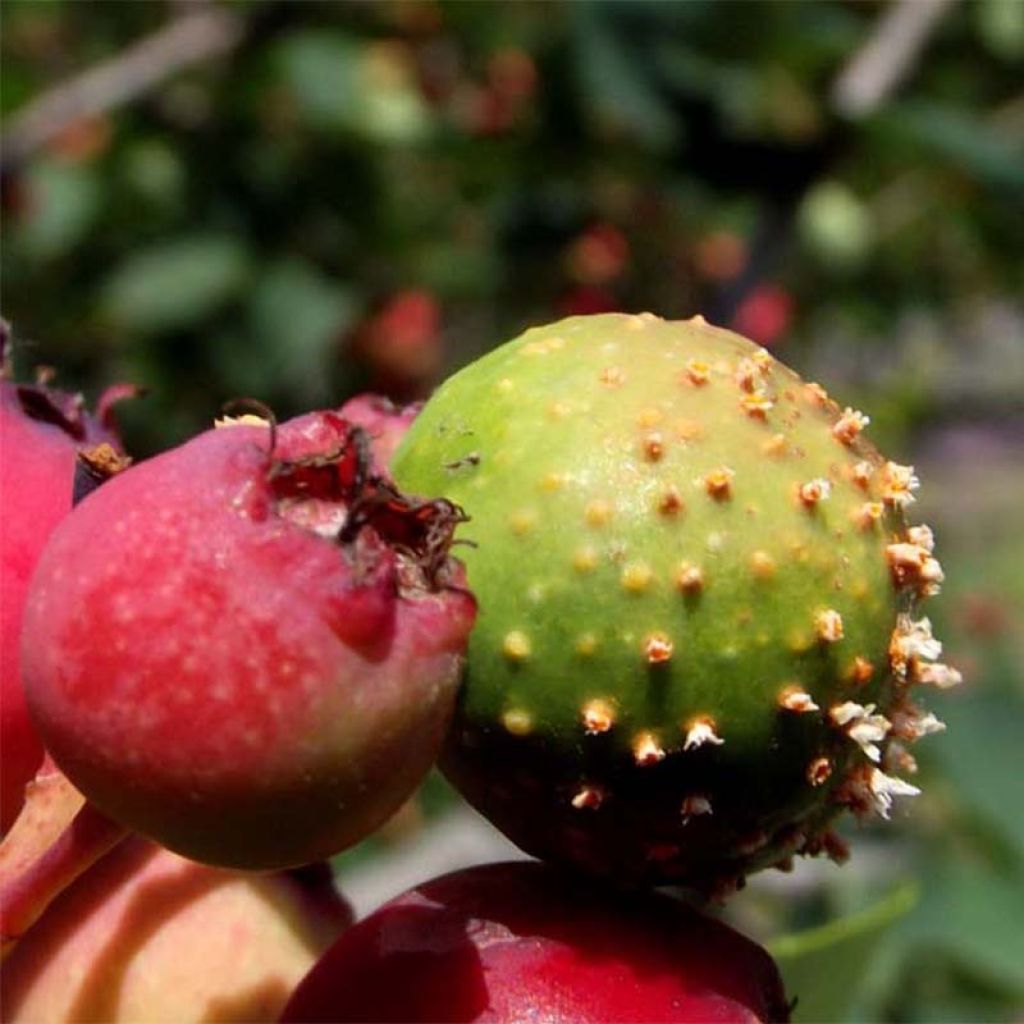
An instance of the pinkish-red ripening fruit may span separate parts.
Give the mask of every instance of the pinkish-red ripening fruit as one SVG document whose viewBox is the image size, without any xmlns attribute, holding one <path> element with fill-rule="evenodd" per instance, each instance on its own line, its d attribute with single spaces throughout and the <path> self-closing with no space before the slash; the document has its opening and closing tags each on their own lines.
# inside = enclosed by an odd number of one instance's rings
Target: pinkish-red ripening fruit
<svg viewBox="0 0 1024 1024">
<path fill-rule="evenodd" d="M 30 577 L 45 543 L 52 530 L 71 509 L 77 452 L 102 443 L 117 445 L 110 420 L 110 407 L 122 389 L 113 389 L 102 399 L 96 419 L 86 414 L 81 397 L 36 385 L 23 385 L 3 378 L 0 382 L 0 504 L 3 510 L 3 529 L 0 538 L 0 604 L 3 610 L 0 632 L 0 736 L 2 763 L 0 794 L 0 834 L 8 831 L 24 801 L 24 788 L 42 762 L 43 748 L 30 720 L 23 694 L 18 659 L 18 644 L 24 603 Z"/>
<path fill-rule="evenodd" d="M 548 1024 L 607 1024 L 620 1021 L 725 1022 L 786 1021 L 789 1014 L 777 968 L 766 951 L 728 927 L 663 895 L 623 894 L 560 873 L 542 864 L 522 862 L 472 868 L 437 879 L 398 897 L 341 936 L 297 988 L 281 1019 L 292 1022 L 487 1022 L 536 1021 Z"/>
<path fill-rule="evenodd" d="M 339 415 L 365 431 L 368 436 L 375 469 L 386 475 L 392 457 L 403 437 L 422 407 L 422 403 L 413 403 L 403 406 L 396 405 L 387 397 L 370 393 L 354 396 L 340 408 Z"/>
<path fill-rule="evenodd" d="M 409 500 L 371 471 L 367 435 L 333 413 L 320 411 L 278 426 L 244 416 L 111 479 L 82 502 L 55 533 L 42 558 L 29 595 L 22 649 L 27 698 L 48 748 L 68 777 L 102 812 L 187 857 L 222 866 L 272 869 L 322 859 L 361 839 L 395 811 L 427 772 L 450 719 L 463 651 L 476 609 L 447 550 L 460 511 L 447 502 Z"/>
</svg>

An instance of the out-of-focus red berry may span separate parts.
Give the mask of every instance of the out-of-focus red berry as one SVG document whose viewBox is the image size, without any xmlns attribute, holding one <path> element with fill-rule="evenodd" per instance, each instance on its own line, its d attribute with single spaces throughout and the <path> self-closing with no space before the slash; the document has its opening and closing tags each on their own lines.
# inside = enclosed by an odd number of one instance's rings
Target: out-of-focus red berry
<svg viewBox="0 0 1024 1024">
<path fill-rule="evenodd" d="M 622 231 L 610 224 L 597 224 L 588 229 L 572 242 L 567 255 L 568 269 L 574 279 L 585 285 L 596 285 L 605 284 L 619 277 L 628 265 L 630 254 L 629 243 Z"/>
<path fill-rule="evenodd" d="M 705 235 L 696 243 L 695 260 L 698 271 L 705 279 L 718 282 L 730 280 L 742 270 L 747 258 L 747 246 L 745 240 L 735 232 L 724 230 L 716 230 Z"/>
<path fill-rule="evenodd" d="M 443 353 L 441 333 L 441 308 L 435 296 L 426 289 L 408 289 L 392 295 L 357 331 L 354 342 L 356 355 L 368 369 L 372 388 L 399 401 L 403 401 L 423 396 L 427 391 L 441 364 Z"/>
<path fill-rule="evenodd" d="M 790 326 L 793 312 L 793 300 L 786 290 L 776 284 L 763 284 L 752 291 L 741 304 L 736 312 L 732 326 L 738 332 L 769 348 L 777 345 Z"/>
</svg>

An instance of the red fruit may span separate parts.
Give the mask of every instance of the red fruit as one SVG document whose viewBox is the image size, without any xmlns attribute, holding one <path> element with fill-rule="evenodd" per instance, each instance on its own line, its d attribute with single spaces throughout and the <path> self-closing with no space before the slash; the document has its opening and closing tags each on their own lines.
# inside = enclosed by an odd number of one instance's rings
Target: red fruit
<svg viewBox="0 0 1024 1024">
<path fill-rule="evenodd" d="M 436 879 L 395 899 L 343 935 L 303 980 L 285 1009 L 282 1021 L 477 1022 L 541 1021 L 593 1024 L 617 1021 L 741 1022 L 789 1020 L 778 970 L 766 951 L 726 926 L 662 895 L 621 894 L 585 885 L 539 863 L 520 863 L 482 866 Z"/>
<path fill-rule="evenodd" d="M 386 397 L 374 394 L 362 394 L 352 398 L 340 408 L 339 415 L 365 431 L 368 436 L 375 467 L 378 472 L 387 474 L 391 458 L 405 433 L 422 407 L 422 402 L 399 407 Z"/>
<path fill-rule="evenodd" d="M 476 609 L 446 552 L 459 513 L 450 503 L 407 500 L 369 470 L 366 436 L 333 413 L 312 413 L 275 429 L 241 423 L 202 434 L 193 441 L 119 474 L 84 500 L 54 534 L 30 588 L 22 648 L 27 697 L 48 749 L 73 783 L 106 815 L 193 859 L 226 866 L 270 869 L 322 859 L 361 839 L 390 816 L 419 783 L 431 764 L 451 715 L 463 649 Z"/>
<path fill-rule="evenodd" d="M 276 1019 L 296 983 L 351 920 L 350 909 L 334 890 L 325 864 L 298 873 L 242 874 L 195 864 L 136 837 L 121 844 L 64 891 L 1 964 L 5 1022 L 101 1021 L 114 1024 L 196 1021 L 268 1021 Z"/>
<path fill-rule="evenodd" d="M 0 795 L 0 832 L 7 832 L 24 802 L 24 787 L 41 763 L 43 748 L 29 718 L 23 694 L 18 661 L 18 648 L 24 602 L 31 575 L 49 534 L 71 509 L 77 451 L 103 442 L 118 445 L 109 421 L 110 398 L 100 402 L 104 423 L 87 415 L 80 397 L 38 386 L 20 385 L 0 379 L 0 504 L 3 510 L 3 530 L 0 539 L 0 604 L 3 612 L 0 633 L 0 746 L 3 750 Z"/>
</svg>

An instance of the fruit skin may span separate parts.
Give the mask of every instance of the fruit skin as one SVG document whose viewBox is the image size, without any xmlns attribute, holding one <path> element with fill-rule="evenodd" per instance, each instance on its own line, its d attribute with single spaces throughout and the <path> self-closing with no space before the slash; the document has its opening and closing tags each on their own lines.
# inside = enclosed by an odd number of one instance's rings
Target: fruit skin
<svg viewBox="0 0 1024 1024">
<path fill-rule="evenodd" d="M 0 544 L 0 605 L 3 609 L 0 643 L 0 743 L 3 752 L 0 791 L 0 833 L 7 833 L 24 802 L 24 788 L 42 762 L 43 746 L 29 718 L 20 675 L 18 649 L 24 603 L 32 572 L 50 533 L 71 509 L 77 452 L 104 442 L 120 449 L 109 418 L 110 397 L 101 400 L 103 422 L 87 414 L 78 396 L 35 385 L 21 385 L 5 379 L 0 381 L 0 503 L 3 510 L 3 529 Z"/>
<path fill-rule="evenodd" d="M 399 407 L 385 396 L 369 393 L 352 397 L 338 411 L 341 417 L 362 428 L 367 433 L 376 470 L 386 475 L 392 458 L 402 438 L 422 407 L 422 403 L 416 402 Z"/>
<path fill-rule="evenodd" d="M 365 435 L 332 413 L 313 413 L 275 428 L 235 423 L 118 474 L 84 500 L 55 532 L 40 562 L 29 596 L 22 654 L 29 705 L 55 762 L 104 814 L 186 856 L 221 866 L 268 869 L 320 860 L 361 839 L 390 816 L 421 780 L 433 761 L 452 712 L 462 653 L 476 608 L 446 550 L 458 513 L 446 502 L 410 502 L 370 472 Z"/>
<path fill-rule="evenodd" d="M 521 862 L 478 867 L 444 876 L 403 894 L 345 933 L 302 981 L 284 1011 L 282 1021 L 467 1022 L 541 1021 L 599 1024 L 616 1021 L 741 1022 L 789 1020 L 789 1014 L 777 969 L 766 951 L 726 926 L 665 896 L 622 897 L 580 882 L 541 864 Z"/>
<path fill-rule="evenodd" d="M 472 804 L 529 853 L 627 884 L 678 883 L 723 895 L 751 870 L 787 863 L 792 853 L 846 853 L 827 826 L 844 807 L 887 815 L 893 796 L 917 790 L 886 774 L 894 755 L 913 765 L 890 738 L 912 740 L 942 725 L 909 702 L 909 685 L 941 669 L 950 685 L 956 674 L 942 666 L 922 666 L 938 653 L 926 620 L 909 619 L 919 597 L 934 590 L 941 575 L 927 528 L 907 529 L 903 511 L 917 482 L 909 468 L 887 463 L 861 433 L 867 418 L 834 402 L 749 341 L 702 320 L 671 323 L 645 314 L 576 317 L 529 331 L 459 372 L 434 394 L 409 430 L 391 465 L 399 485 L 451 497 L 471 516 L 463 559 L 482 612 L 470 644 L 463 688 L 441 766 Z M 890 647 L 911 655 L 890 667 Z"/>
<path fill-rule="evenodd" d="M 351 920 L 351 911 L 331 886 L 329 870 L 323 864 L 296 874 L 242 875 L 189 862 L 135 836 L 125 841 L 61 894 L 0 967 L 5 1021 L 102 1021 L 107 1022 L 208 1020 L 250 1022 L 275 1020 L 296 983 Z"/>
</svg>

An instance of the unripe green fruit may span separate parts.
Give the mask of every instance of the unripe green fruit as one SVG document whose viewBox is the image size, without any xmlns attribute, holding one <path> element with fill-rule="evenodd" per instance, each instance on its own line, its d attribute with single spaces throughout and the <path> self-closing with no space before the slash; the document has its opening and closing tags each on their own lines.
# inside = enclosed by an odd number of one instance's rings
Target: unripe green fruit
<svg viewBox="0 0 1024 1024">
<path fill-rule="evenodd" d="M 844 807 L 888 814 L 893 795 L 917 791 L 879 768 L 893 736 L 910 741 L 941 726 L 910 703 L 906 692 L 914 681 L 949 686 L 958 674 L 932 662 L 939 651 L 926 621 L 912 621 L 916 599 L 936 590 L 941 575 L 927 527 L 908 530 L 903 513 L 917 483 L 910 469 L 886 462 L 861 433 L 867 418 L 834 402 L 745 338 L 695 320 L 672 323 L 646 314 L 579 317 L 529 331 L 453 376 L 429 401 L 400 447 L 392 467 L 400 486 L 456 500 L 472 518 L 461 534 L 476 545 L 461 550 L 481 612 L 471 642 L 461 700 L 441 765 L 469 800 L 527 851 L 627 882 L 678 882 L 716 890 L 799 852 L 843 853 L 827 826 Z M 912 759 L 894 744 L 888 762 Z"/>
</svg>

